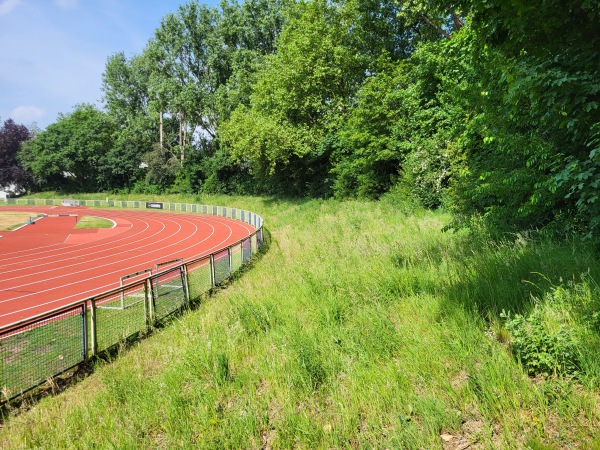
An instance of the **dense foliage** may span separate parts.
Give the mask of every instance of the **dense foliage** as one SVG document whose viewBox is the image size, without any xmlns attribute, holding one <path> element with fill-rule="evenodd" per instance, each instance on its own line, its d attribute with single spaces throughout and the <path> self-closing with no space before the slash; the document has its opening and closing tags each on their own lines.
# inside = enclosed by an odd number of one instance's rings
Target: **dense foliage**
<svg viewBox="0 0 600 450">
<path fill-rule="evenodd" d="M 76 189 L 100 190 L 125 184 L 135 170 L 135 160 L 131 160 L 129 155 L 123 153 L 121 148 L 115 141 L 117 126 L 114 120 L 106 114 L 89 105 L 84 104 L 77 107 L 72 113 L 59 117 L 59 121 L 51 125 L 33 139 L 24 144 L 19 155 L 21 164 L 32 173 L 38 186 L 60 187 L 71 183 Z"/>
<path fill-rule="evenodd" d="M 18 152 L 22 143 L 30 139 L 33 133 L 24 125 L 15 123 L 12 119 L 7 119 L 0 128 L 0 188 L 11 189 L 18 193 L 29 185 L 30 179 L 29 174 L 22 168 L 17 159 Z"/>
<path fill-rule="evenodd" d="M 377 198 L 394 187 L 429 208 L 443 207 L 453 210 L 459 226 L 475 213 L 502 230 L 542 228 L 554 232 L 574 231 L 595 238 L 600 220 L 600 107 L 600 57 L 599 10 L 596 2 L 478 0 L 473 2 L 338 0 L 250 0 L 222 2 L 219 8 L 210 8 L 192 0 L 164 18 L 142 54 L 127 58 L 122 52 L 109 57 L 103 78 L 106 112 L 79 107 L 25 145 L 20 160 L 42 186 L 157 192 L 257 193 L 313 197 Z"/>
</svg>

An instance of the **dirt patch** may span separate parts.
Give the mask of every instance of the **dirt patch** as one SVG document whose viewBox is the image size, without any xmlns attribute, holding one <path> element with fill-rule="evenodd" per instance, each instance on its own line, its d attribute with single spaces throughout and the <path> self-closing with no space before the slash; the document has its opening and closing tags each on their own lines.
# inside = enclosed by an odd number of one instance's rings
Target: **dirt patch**
<svg viewBox="0 0 600 450">
<path fill-rule="evenodd" d="M 31 219 L 38 217 L 39 213 L 26 212 L 6 211 L 2 211 L 0 214 L 0 230 L 10 230 L 14 228 L 27 223 Z"/>
<path fill-rule="evenodd" d="M 488 448 L 491 444 L 493 448 L 504 448 L 500 436 L 501 427 L 497 424 L 490 426 L 493 424 L 487 424 L 485 420 L 477 410 L 473 405 L 466 414 L 459 430 L 442 430 L 440 437 L 443 450 L 478 450 Z"/>
<path fill-rule="evenodd" d="M 461 372 L 454 376 L 451 380 L 451 384 L 455 391 L 459 392 L 460 391 L 466 386 L 467 386 L 469 378 L 469 373 L 466 371 L 462 370 Z"/>
</svg>

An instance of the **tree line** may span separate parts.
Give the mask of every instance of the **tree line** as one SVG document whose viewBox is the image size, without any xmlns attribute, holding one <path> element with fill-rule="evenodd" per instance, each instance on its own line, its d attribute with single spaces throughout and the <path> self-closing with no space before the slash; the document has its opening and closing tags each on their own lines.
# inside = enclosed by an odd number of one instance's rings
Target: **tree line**
<svg viewBox="0 0 600 450">
<path fill-rule="evenodd" d="M 4 137 L 17 125 L 6 121 L 0 132 L 0 152 L 12 154 L 12 163 L 0 166 L 0 185 L 13 178 L 28 188 L 91 191 L 265 194 L 290 196 L 376 198 L 393 189 L 429 208 L 443 207 L 453 211 L 459 224 L 476 213 L 500 229 L 542 229 L 562 234 L 569 230 L 595 238 L 600 222 L 600 58 L 599 7 L 596 1 L 416 0 L 223 0 L 217 9 L 192 1 L 165 16 L 140 55 L 126 56 L 123 52 L 109 56 L 103 75 L 104 110 L 82 103 L 43 131 L 23 136 L 19 151 L 6 150 Z"/>
</svg>

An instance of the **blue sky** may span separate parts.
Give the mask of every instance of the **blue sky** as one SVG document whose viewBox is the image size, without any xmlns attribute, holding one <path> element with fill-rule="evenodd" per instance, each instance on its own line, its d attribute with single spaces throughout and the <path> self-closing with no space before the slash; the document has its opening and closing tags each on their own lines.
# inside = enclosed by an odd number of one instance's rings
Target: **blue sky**
<svg viewBox="0 0 600 450">
<path fill-rule="evenodd" d="M 122 51 L 128 56 L 141 53 L 165 14 L 175 11 L 186 0 L 0 0 L 0 123 L 9 118 L 28 126 L 35 122 L 42 129 L 55 122 L 59 113 L 69 113 L 77 103 L 102 104 L 101 79 L 107 58 L 112 54 Z"/>
</svg>

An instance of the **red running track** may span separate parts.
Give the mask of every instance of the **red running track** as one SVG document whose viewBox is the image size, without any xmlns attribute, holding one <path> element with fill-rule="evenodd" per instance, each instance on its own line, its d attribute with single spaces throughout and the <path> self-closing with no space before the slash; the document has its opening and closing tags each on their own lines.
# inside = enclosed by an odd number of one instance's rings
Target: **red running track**
<svg viewBox="0 0 600 450">
<path fill-rule="evenodd" d="M 14 231 L 0 233 L 0 327 L 106 291 L 119 286 L 121 277 L 144 269 L 153 268 L 155 264 L 179 258 L 186 261 L 215 252 L 250 235 L 255 230 L 252 226 L 242 222 L 216 216 L 121 210 L 99 210 L 82 207 L 65 207 L 9 206 L 0 207 L 0 211 L 18 211 L 49 214 L 31 224 Z M 112 220 L 115 225 L 109 229 L 74 229 L 77 218 L 63 214 L 87 215 Z"/>
</svg>

